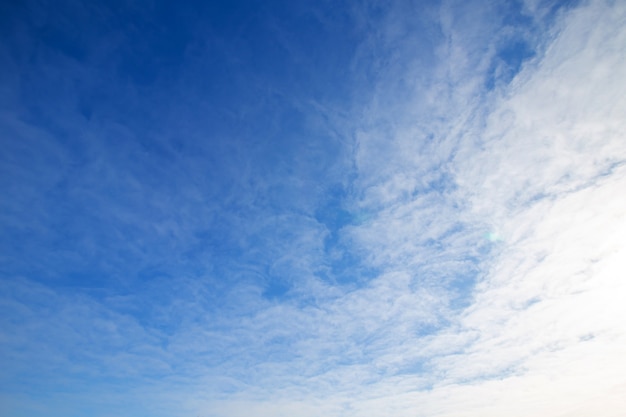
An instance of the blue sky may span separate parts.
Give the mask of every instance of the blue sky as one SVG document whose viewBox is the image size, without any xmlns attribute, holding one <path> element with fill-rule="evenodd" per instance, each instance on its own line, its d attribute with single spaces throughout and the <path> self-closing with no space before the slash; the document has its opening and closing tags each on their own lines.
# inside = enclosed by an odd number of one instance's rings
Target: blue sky
<svg viewBox="0 0 626 417">
<path fill-rule="evenodd" d="M 0 412 L 3 416 L 328 417 L 622 416 L 626 411 L 622 394 L 626 388 L 626 276 L 626 6 L 620 1 L 302 1 L 168 2 L 156 1 L 27 1 L 0 5 L 0 381 Z"/>
</svg>

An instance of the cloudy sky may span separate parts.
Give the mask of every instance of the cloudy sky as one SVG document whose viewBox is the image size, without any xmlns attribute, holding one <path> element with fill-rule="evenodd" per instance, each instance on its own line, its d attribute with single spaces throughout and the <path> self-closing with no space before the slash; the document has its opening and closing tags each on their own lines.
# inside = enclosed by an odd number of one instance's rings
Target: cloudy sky
<svg viewBox="0 0 626 417">
<path fill-rule="evenodd" d="M 74 1 L 27 0 L 1 3 L 0 18 L 0 414 L 7 417 L 503 417 L 618 417 L 626 414 L 626 154 L 626 1 L 475 0 L 415 1 L 162 1 L 158 0 Z"/>
</svg>

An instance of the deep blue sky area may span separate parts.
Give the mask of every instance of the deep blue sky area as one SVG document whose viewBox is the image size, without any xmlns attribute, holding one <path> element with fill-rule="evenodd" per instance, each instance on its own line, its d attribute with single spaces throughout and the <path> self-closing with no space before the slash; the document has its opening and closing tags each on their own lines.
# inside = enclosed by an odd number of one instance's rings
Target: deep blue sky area
<svg viewBox="0 0 626 417">
<path fill-rule="evenodd" d="M 434 392 L 446 399 L 449 387 L 485 383 L 532 369 L 499 338 L 500 325 L 544 306 L 543 299 L 567 299 L 547 282 L 532 287 L 525 279 L 554 260 L 539 223 L 558 217 L 560 199 L 600 183 L 595 171 L 616 173 L 623 162 L 611 132 L 620 131 L 619 101 L 603 83 L 621 70 L 619 32 L 623 6 L 597 1 L 236 1 L 24 1 L 0 3 L 0 369 L 0 416 L 180 417 L 350 416 L 414 415 L 414 405 Z M 576 68 L 587 71 L 590 87 L 570 96 L 565 81 L 581 84 Z M 491 366 L 476 357 L 487 345 L 502 348 Z M 527 349 L 544 352 L 563 341 L 542 339 Z M 421 417 L 447 415 L 431 399 Z M 594 329 L 568 336 L 570 340 L 590 340 Z M 535 215 L 535 207 L 550 202 L 545 219 Z M 552 266 L 536 276 L 560 276 Z M 595 102 L 593 90 L 609 98 Z M 608 19 L 607 27 L 588 23 Z M 460 358 L 473 366 L 456 366 Z"/>
<path fill-rule="evenodd" d="M 322 4 L 315 6 L 246 2 L 228 3 L 126 3 L 114 4 L 20 4 L 5 14 L 6 52 L 13 64 L 4 75 L 21 78 L 9 88 L 20 108 L 19 119 L 37 128 L 41 137 L 7 142 L 11 148 L 15 170 L 28 178 L 15 193 L 21 206 L 31 206 L 29 222 L 11 222 L 11 238 L 6 240 L 4 253 L 38 252 L 37 261 L 14 256 L 7 272 L 16 273 L 26 267 L 41 280 L 56 280 L 67 285 L 108 287 L 110 279 L 125 281 L 147 276 L 143 269 L 182 267 L 202 273 L 204 261 L 213 256 L 223 259 L 255 243 L 254 230 L 242 237 L 229 236 L 229 230 L 243 228 L 248 217 L 262 216 L 265 208 L 309 214 L 323 190 L 315 184 L 274 183 L 271 178 L 299 175 L 306 181 L 329 171 L 342 151 L 337 138 L 329 138 L 306 113 L 309 102 L 328 99 L 329 91 L 337 105 L 346 109 L 350 90 L 348 72 L 355 36 L 344 9 Z"/>
</svg>

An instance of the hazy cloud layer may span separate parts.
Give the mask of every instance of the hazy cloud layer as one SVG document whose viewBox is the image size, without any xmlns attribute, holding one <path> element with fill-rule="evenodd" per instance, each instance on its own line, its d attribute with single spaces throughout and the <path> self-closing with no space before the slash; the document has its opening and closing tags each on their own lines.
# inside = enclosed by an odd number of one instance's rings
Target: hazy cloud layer
<svg viewBox="0 0 626 417">
<path fill-rule="evenodd" d="M 626 237 L 626 7 L 618 2 L 594 1 L 563 7 L 547 2 L 528 2 L 512 7 L 474 2 L 361 4 L 332 12 L 325 5 L 287 8 L 276 15 L 263 10 L 223 30 L 213 21 L 214 37 L 191 25 L 180 65 L 123 63 L 134 56 L 122 46 L 132 30 L 111 28 L 96 49 L 68 49 L 61 36 L 44 38 L 58 45 L 23 46 L 41 39 L 27 31 L 46 27 L 31 9 L 31 27 L 16 19 L 0 51 L 3 63 L 0 133 L 5 151 L 0 160 L 2 247 L 0 318 L 0 411 L 6 415 L 181 416 L 509 416 L 616 416 L 624 414 L 626 323 Z M 260 55 L 249 35 L 261 31 L 279 46 Z M 314 69 L 340 32 L 326 63 L 342 73 Z M 97 82 L 108 84 L 111 96 L 92 98 L 86 92 L 104 92 Z M 293 73 L 281 73 L 270 61 L 292 63 Z M 151 20 L 142 29 L 161 39 Z M 121 71 L 128 64 L 141 74 Z M 301 20 L 298 29 L 285 16 Z M 214 66 L 206 54 L 221 57 Z"/>
</svg>

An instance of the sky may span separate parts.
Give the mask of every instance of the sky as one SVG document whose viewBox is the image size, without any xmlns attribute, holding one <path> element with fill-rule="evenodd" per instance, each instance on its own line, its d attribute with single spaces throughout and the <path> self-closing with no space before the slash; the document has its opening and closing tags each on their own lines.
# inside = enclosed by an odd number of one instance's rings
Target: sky
<svg viewBox="0 0 626 417">
<path fill-rule="evenodd" d="M 626 2 L 618 0 L 560 1 L 410 0 L 298 1 L 25 0 L 1 2 L 0 20 L 0 414 L 6 417 L 470 417 L 616 417 L 626 415 L 626 121 Z"/>
</svg>

